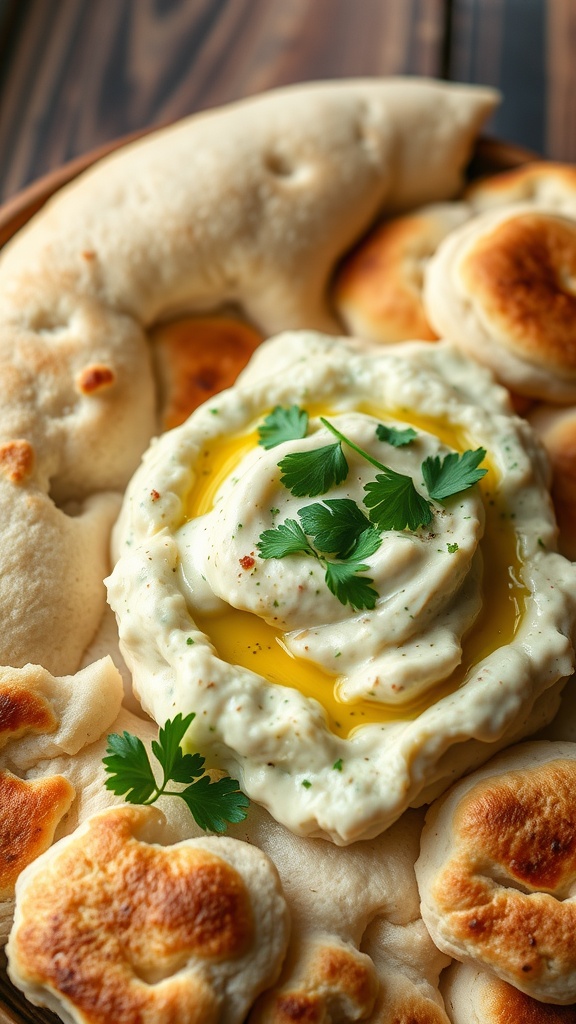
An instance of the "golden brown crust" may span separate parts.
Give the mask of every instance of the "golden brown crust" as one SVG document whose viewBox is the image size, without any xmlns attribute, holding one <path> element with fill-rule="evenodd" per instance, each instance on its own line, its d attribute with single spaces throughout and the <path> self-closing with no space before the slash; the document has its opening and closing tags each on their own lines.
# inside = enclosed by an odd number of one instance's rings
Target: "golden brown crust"
<svg viewBox="0 0 576 1024">
<path fill-rule="evenodd" d="M 88 395 L 93 394 L 111 386 L 115 381 L 115 375 L 114 371 L 111 367 L 100 364 L 92 364 L 81 370 L 77 376 L 76 382 L 78 390 L 83 394 Z"/>
<path fill-rule="evenodd" d="M 495 780 L 486 780 L 474 788 L 455 814 L 454 827 L 467 849 L 476 849 L 476 855 L 502 867 L 508 875 L 534 891 L 563 889 L 576 874 L 576 830 L 574 826 L 574 793 L 576 789 L 576 761 L 557 760 L 524 772 L 512 772 Z"/>
<path fill-rule="evenodd" d="M 0 748 L 9 740 L 13 740 L 29 731 L 40 733 L 51 732 L 57 728 L 58 721 L 49 702 L 45 696 L 39 692 L 30 689 L 28 685 L 17 678 L 0 680 Z"/>
<path fill-rule="evenodd" d="M 19 484 L 23 482 L 31 475 L 34 465 L 34 450 L 31 444 L 25 439 L 15 439 L 0 444 L 0 471 L 10 482 Z"/>
<path fill-rule="evenodd" d="M 576 877 L 576 834 L 573 796 L 576 785 L 576 762 L 559 761 L 477 784 L 458 809 L 453 822 L 458 851 L 433 887 L 440 912 L 449 918 L 451 930 L 457 942 L 473 941 L 477 954 L 491 964 L 505 963 L 511 976 L 521 981 L 529 974 L 536 984 L 553 958 L 556 972 L 567 973 L 576 962 L 576 904 L 555 902 L 547 893 L 565 893 Z M 511 879 L 536 896 L 529 900 L 523 890 L 495 888 L 492 881 L 493 872 Z"/>
<path fill-rule="evenodd" d="M 392 343 L 411 339 L 436 340 L 438 336 L 429 323 L 422 300 L 422 289 L 425 263 L 448 232 L 466 219 L 467 209 L 461 204 L 431 206 L 385 222 L 377 226 L 344 260 L 336 276 L 332 291 L 334 305 L 347 330 L 354 335 L 385 343 Z"/>
<path fill-rule="evenodd" d="M 576 334 L 574 330 L 576 319 L 576 224 L 547 215 L 535 213 L 525 213 L 506 220 L 475 243 L 462 260 L 460 274 L 466 288 L 498 332 L 501 341 L 529 361 L 553 368 L 571 377 L 576 373 Z"/>
<path fill-rule="evenodd" d="M 378 988 L 377 981 L 371 961 L 354 949 L 333 943 L 320 943 L 311 946 L 309 955 L 305 958 L 305 971 L 299 979 L 291 977 L 286 984 L 264 997 L 258 1009 L 250 1018 L 251 1024 L 315 1024 L 327 1021 L 331 1006 L 346 1007 L 347 1020 L 361 1020 L 367 1018 L 373 1008 Z"/>
<path fill-rule="evenodd" d="M 472 965 L 459 963 L 455 961 L 443 975 L 442 989 L 452 1024 L 576 1024 L 576 1004 L 561 1006 L 543 1003 L 534 999 L 486 971 Z"/>
<path fill-rule="evenodd" d="M 197 406 L 218 392 L 232 385 L 263 338 L 261 333 L 242 321 L 224 316 L 189 317 L 160 326 L 150 333 L 158 372 L 162 424 L 164 429 L 171 429 L 181 424 Z"/>
<path fill-rule="evenodd" d="M 218 1020 L 243 1021 L 250 1002 L 277 974 L 287 940 L 286 911 L 274 869 L 259 851 L 228 839 L 187 840 L 165 848 L 139 838 L 163 823 L 162 815 L 149 808 L 122 805 L 91 817 L 78 832 L 55 846 L 23 875 L 18 883 L 16 920 L 9 944 L 10 973 L 35 1001 L 65 1010 L 83 1024 L 137 1024 L 145 1019 L 160 1024 L 216 1024 Z"/>
<path fill-rule="evenodd" d="M 172 851 L 169 858 L 165 850 L 127 841 L 138 818 L 138 811 L 131 809 L 110 819 L 103 818 L 88 833 L 80 847 L 76 843 L 67 849 L 48 892 L 42 880 L 28 892 L 27 900 L 38 909 L 18 935 L 18 957 L 23 973 L 33 974 L 37 982 L 60 990 L 91 1022 L 138 1021 L 138 1015 L 156 1004 L 154 989 L 148 990 L 136 981 L 157 973 L 159 978 L 173 973 L 189 954 L 218 958 L 239 955 L 251 938 L 253 927 L 246 888 L 238 875 L 228 864 L 199 850 Z M 117 968 L 100 975 L 105 963 L 113 961 Z M 194 1018 L 201 1022 L 205 1008 L 202 1000 Z M 182 1008 L 175 991 L 173 1013 Z M 96 922 L 102 922 L 97 933 L 93 929 Z"/>
<path fill-rule="evenodd" d="M 57 825 L 70 808 L 75 794 L 74 789 L 66 779 L 58 775 L 27 781 L 18 778 L 6 771 L 0 771 L 0 900 L 6 900 L 12 895 L 17 878 L 21 871 L 51 845 Z"/>
<path fill-rule="evenodd" d="M 532 200 L 540 200 L 550 206 L 565 206 L 570 203 L 576 204 L 576 168 L 568 164 L 540 161 L 534 161 L 526 165 L 484 178 L 468 186 L 464 196 L 476 210 L 484 210 L 515 202 L 524 202 Z"/>
<path fill-rule="evenodd" d="M 96 764 L 92 769 L 90 755 L 77 759 L 73 756 L 95 740 L 111 723 L 119 710 L 123 692 L 122 681 L 110 658 L 105 658 L 80 672 L 73 678 L 55 678 L 39 666 L 29 665 L 22 669 L 0 668 L 0 946 L 5 942 L 11 925 L 14 907 L 14 886 L 21 871 L 52 845 L 55 836 L 73 828 L 83 799 L 82 791 L 102 769 L 97 767 L 104 750 L 95 758 Z M 102 799 L 108 803 L 114 799 L 102 788 Z"/>
<path fill-rule="evenodd" d="M 576 880 L 576 815 L 574 796 L 576 785 L 576 744 L 522 744 L 493 763 L 509 763 L 509 770 L 483 769 L 481 780 L 474 782 L 474 775 L 456 786 L 450 794 L 431 809 L 422 840 L 421 857 L 416 867 L 422 900 L 423 917 L 440 947 L 462 959 L 472 958 L 532 997 L 561 1004 L 573 1002 L 576 994 L 576 902 L 570 897 Z"/>
<path fill-rule="evenodd" d="M 493 992 L 487 1003 L 487 1009 L 490 1014 L 489 1024 L 576 1024 L 576 1005 L 568 1006 L 561 1006 L 547 1005 L 537 1001 L 504 982 L 499 981 L 494 984 Z"/>
<path fill-rule="evenodd" d="M 421 223 L 416 216 L 407 216 L 381 225 L 345 259 L 335 280 L 333 292 L 335 306 L 345 324 L 354 334 L 389 343 L 409 339 L 435 340 L 437 336 L 429 324 L 421 300 L 421 285 L 416 262 L 410 266 L 408 273 L 403 273 L 407 247 L 415 260 L 428 254 L 419 233 Z"/>
<path fill-rule="evenodd" d="M 384 992 L 381 1003 L 370 1020 L 370 1024 L 447 1024 L 447 1016 L 442 1007 L 416 992 L 412 992 L 409 996 L 403 995 L 400 1000 L 392 999 L 387 999 Z"/>
</svg>

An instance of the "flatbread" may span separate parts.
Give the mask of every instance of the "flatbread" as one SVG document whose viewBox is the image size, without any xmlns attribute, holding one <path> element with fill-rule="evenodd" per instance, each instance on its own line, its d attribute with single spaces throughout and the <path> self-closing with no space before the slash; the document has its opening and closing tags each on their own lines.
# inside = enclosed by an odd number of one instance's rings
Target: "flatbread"
<svg viewBox="0 0 576 1024">
<path fill-rule="evenodd" d="M 109 570 L 108 539 L 124 488 L 160 419 L 146 333 L 183 313 L 204 314 L 230 308 L 262 334 L 303 327 L 339 332 L 326 287 L 336 262 L 381 212 L 396 212 L 457 196 L 474 137 L 497 100 L 493 91 L 411 80 L 319 84 L 285 90 L 187 121 L 123 150 L 68 187 L 5 249 L 0 260 L 1 339 L 0 350 L 4 413 L 0 443 L 0 503 L 5 529 L 0 548 L 0 609 L 5 627 L 0 644 L 0 661 L 19 670 L 31 660 L 55 677 L 74 674 L 106 635 L 98 629 L 104 610 L 103 578 Z M 297 864 L 301 842 L 323 852 L 311 856 L 312 871 L 319 871 L 321 895 L 309 897 L 305 879 L 290 865 L 283 880 L 285 891 L 293 884 L 302 957 L 289 962 L 276 990 L 264 997 L 282 1006 L 283 993 L 298 993 L 322 1011 L 336 992 L 346 1020 L 384 1021 L 393 1013 L 429 1014 L 424 1019 L 447 1022 L 436 980 L 445 959 L 431 945 L 414 904 L 411 864 L 416 854 L 419 815 L 414 811 L 343 869 L 342 898 L 350 896 L 345 914 L 330 906 L 334 884 L 323 858 L 343 864 L 356 847 L 341 851 L 314 840 L 282 839 L 282 829 L 257 808 L 255 823 L 231 833 L 270 848 L 273 861 L 290 864 L 290 844 Z M 83 812 L 71 805 L 70 825 L 94 810 L 103 793 L 101 768 L 93 775 L 95 745 L 86 757 L 48 755 L 56 772 L 62 763 L 84 767 L 76 777 L 87 802 Z M 25 770 L 30 778 L 45 777 L 45 759 Z M 387 877 L 378 902 L 373 892 L 377 869 Z M 152 726 L 127 719 L 150 739 Z M 347 985 L 364 971 L 365 988 Z M 397 837 L 399 862 L 390 845 Z M 391 897 L 383 914 L 384 892 Z"/>
</svg>

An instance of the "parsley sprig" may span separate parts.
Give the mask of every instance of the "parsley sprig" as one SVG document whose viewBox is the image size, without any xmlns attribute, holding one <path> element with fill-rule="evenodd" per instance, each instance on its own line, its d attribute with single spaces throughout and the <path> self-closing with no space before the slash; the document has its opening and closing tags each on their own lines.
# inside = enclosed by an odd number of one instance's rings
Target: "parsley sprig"
<svg viewBox="0 0 576 1024">
<path fill-rule="evenodd" d="M 258 549 L 262 558 L 281 558 L 295 554 L 302 554 L 316 559 L 324 567 L 326 585 L 339 600 L 357 610 L 374 607 L 378 594 L 370 585 L 374 580 L 360 574 L 370 570 L 365 560 L 379 548 L 382 542 L 380 532 L 392 530 L 416 530 L 429 525 L 433 517 L 430 501 L 418 491 L 411 476 L 397 472 L 374 457 L 341 432 L 323 416 L 320 420 L 336 439 L 335 443 L 314 449 L 290 453 L 277 463 L 282 472 L 281 482 L 295 497 L 315 497 L 324 495 L 347 478 L 349 466 L 343 450 L 344 444 L 378 470 L 375 478 L 364 485 L 364 502 L 368 517 L 352 499 L 329 499 L 301 508 L 297 513 L 300 521 L 291 518 L 260 535 Z M 478 468 L 487 453 L 482 448 L 460 454 L 453 452 L 444 457 L 428 457 L 421 465 L 421 471 L 430 499 L 441 504 L 477 483 L 488 470 Z M 276 406 L 259 429 L 261 445 L 268 449 L 287 440 L 305 438 L 308 428 L 308 414 L 297 406 L 286 407 Z M 411 444 L 418 435 L 413 428 L 400 429 L 378 424 L 375 431 L 378 439 L 395 447 Z"/>
<path fill-rule="evenodd" d="M 199 827 L 206 831 L 225 833 L 228 823 L 238 823 L 246 818 L 249 800 L 239 789 L 237 781 L 226 777 L 213 782 L 205 772 L 203 757 L 197 753 L 182 753 L 181 742 L 196 714 L 191 713 L 184 717 L 179 714 L 159 729 L 158 740 L 152 741 L 151 749 L 162 769 L 162 782 L 157 784 L 146 749 L 141 739 L 126 731 L 108 736 L 107 756 L 102 761 L 109 776 L 105 783 L 106 788 L 121 796 L 129 803 L 151 805 L 162 795 L 177 796 L 184 800 Z M 168 789 L 169 782 L 185 784 L 185 789 Z"/>
<path fill-rule="evenodd" d="M 355 503 L 349 499 L 326 499 L 324 504 L 316 503 L 298 510 L 300 522 L 290 519 L 276 527 L 261 534 L 257 546 L 262 558 L 281 558 L 297 553 L 316 559 L 325 570 L 325 583 L 342 604 L 349 604 L 354 610 L 373 609 L 378 597 L 377 591 L 371 586 L 373 578 L 357 575 L 368 571 L 369 567 L 364 561 L 378 549 L 381 543 L 380 535 Z"/>
<path fill-rule="evenodd" d="M 381 472 L 373 480 L 364 486 L 366 497 L 363 502 L 369 510 L 369 519 L 381 530 L 400 530 L 407 528 L 412 531 L 429 524 L 432 518 L 429 502 L 416 490 L 412 477 L 397 472 L 386 466 L 339 431 L 325 417 L 320 417 L 322 424 L 339 440 L 338 449 L 344 443 Z M 326 490 L 315 490 L 315 494 L 326 493 Z M 301 453 L 294 453 L 293 458 L 297 458 Z"/>
</svg>

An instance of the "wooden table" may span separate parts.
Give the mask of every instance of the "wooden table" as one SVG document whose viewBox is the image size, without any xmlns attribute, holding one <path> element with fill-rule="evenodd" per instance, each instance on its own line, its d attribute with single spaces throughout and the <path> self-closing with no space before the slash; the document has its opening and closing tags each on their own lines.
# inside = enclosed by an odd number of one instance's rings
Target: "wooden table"
<svg viewBox="0 0 576 1024">
<path fill-rule="evenodd" d="M 503 89 L 504 103 L 488 128 L 492 133 L 555 159 L 576 161 L 576 68 L 572 59 L 576 32 L 576 4 L 569 0 L 177 0 L 0 0 L 0 202 L 29 182 L 82 153 L 132 131 L 174 120 L 188 113 L 283 84 L 309 79 L 366 75 L 415 74 L 496 85 Z"/>
<path fill-rule="evenodd" d="M 68 161 L 124 135 L 175 120 L 186 114 L 277 86 L 308 79 L 399 74 L 414 74 L 500 86 L 505 101 L 489 126 L 490 133 L 554 159 L 576 161 L 576 69 L 571 58 L 576 32 L 575 0 L 231 0 L 0 0 L 0 203 L 31 182 Z M 14 1003 L 15 996 L 3 977 L 0 951 L 0 1022 L 25 1021 L 35 1024 L 57 1020 L 51 1013 Z"/>
</svg>

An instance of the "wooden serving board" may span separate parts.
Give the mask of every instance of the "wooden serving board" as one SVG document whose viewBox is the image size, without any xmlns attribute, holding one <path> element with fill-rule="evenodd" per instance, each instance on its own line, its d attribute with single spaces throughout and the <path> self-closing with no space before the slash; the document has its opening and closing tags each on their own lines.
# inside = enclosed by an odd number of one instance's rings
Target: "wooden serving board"
<svg viewBox="0 0 576 1024">
<path fill-rule="evenodd" d="M 0 208 L 0 247 L 6 244 L 48 200 L 55 192 L 108 153 L 148 132 L 140 131 L 98 148 L 65 164 L 32 184 Z M 0 1024 L 61 1024 L 59 1017 L 47 1010 L 33 1006 L 9 981 L 6 971 L 6 956 L 0 949 Z M 470 169 L 470 178 L 513 168 L 536 158 L 536 154 L 516 145 L 485 137 L 478 140 Z"/>
</svg>

